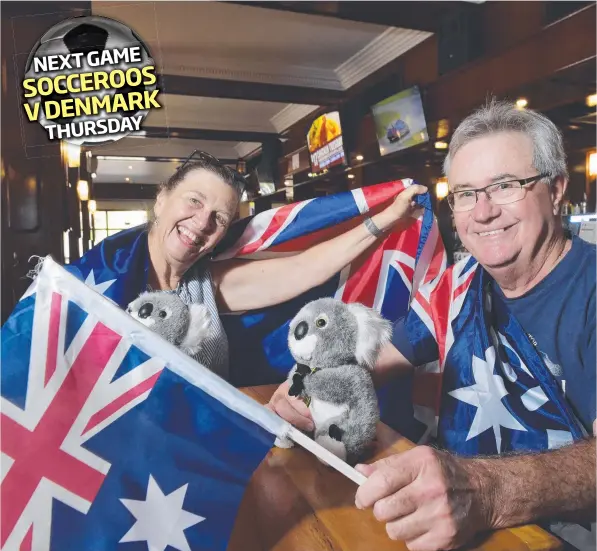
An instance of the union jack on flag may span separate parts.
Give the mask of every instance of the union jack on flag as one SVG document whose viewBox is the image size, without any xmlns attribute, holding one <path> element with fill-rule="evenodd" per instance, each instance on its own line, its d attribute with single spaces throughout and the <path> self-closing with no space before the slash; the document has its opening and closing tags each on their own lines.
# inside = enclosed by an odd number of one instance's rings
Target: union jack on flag
<svg viewBox="0 0 597 551">
<path fill-rule="evenodd" d="M 2 329 L 1 429 L 2 479 L 0 486 L 1 512 L 1 549 L 22 551 L 79 550 L 112 550 L 120 543 L 138 542 L 150 549 L 225 549 L 246 484 L 278 435 L 284 435 L 289 425 L 129 317 L 125 312 L 46 258 L 33 291 L 21 301 Z"/>
</svg>

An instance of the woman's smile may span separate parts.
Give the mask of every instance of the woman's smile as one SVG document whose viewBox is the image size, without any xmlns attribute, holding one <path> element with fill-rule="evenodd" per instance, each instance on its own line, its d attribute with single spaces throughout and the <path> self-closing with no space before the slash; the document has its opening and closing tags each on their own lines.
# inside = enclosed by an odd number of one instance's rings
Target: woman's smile
<svg viewBox="0 0 597 551">
<path fill-rule="evenodd" d="M 199 235 L 185 227 L 181 225 L 177 225 L 176 228 L 178 236 L 181 242 L 186 246 L 190 248 L 197 249 L 201 247 L 204 243 L 204 239 Z"/>
</svg>

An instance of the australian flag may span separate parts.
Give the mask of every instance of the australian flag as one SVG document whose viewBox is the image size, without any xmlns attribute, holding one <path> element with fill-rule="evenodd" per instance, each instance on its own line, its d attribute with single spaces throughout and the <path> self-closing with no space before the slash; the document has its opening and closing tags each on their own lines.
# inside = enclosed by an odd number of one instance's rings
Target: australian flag
<svg viewBox="0 0 597 551">
<path fill-rule="evenodd" d="M 548 450 L 569 444 L 583 436 L 583 430 L 565 398 L 564 390 L 518 322 L 493 290 L 494 283 L 488 273 L 469 255 L 417 290 L 405 323 L 405 327 L 415 356 L 412 360 L 418 366 L 413 385 L 414 417 L 427 428 L 420 440 L 435 436 L 442 447 L 462 455 L 493 455 L 507 452 Z"/>
<path fill-rule="evenodd" d="M 19 551 L 143 549 L 225 550 L 247 482 L 278 436 L 287 434 L 287 423 L 136 322 L 124 312 L 47 257 L 34 285 L 2 328 L 1 412 L 0 417 L 2 466 L 0 528 L 2 549 Z"/>
</svg>

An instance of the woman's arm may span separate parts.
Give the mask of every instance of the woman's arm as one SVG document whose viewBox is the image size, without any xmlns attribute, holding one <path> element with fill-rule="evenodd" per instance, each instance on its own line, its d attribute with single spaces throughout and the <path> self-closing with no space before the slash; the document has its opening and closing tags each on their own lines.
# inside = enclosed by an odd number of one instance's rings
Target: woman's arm
<svg viewBox="0 0 597 551">
<path fill-rule="evenodd" d="M 218 306 L 222 312 L 234 312 L 266 307 L 287 301 L 326 281 L 341 270 L 377 241 L 376 237 L 368 230 L 363 223 L 351 230 L 325 242 L 316 245 L 294 256 L 255 261 L 231 260 L 212 263 L 212 275 L 216 289 Z M 427 191 L 423 186 L 413 185 L 399 194 L 391 205 L 371 218 L 375 225 L 384 232 L 393 228 L 399 220 L 406 225 L 411 223 L 421 208 L 414 205 L 414 197 Z"/>
</svg>

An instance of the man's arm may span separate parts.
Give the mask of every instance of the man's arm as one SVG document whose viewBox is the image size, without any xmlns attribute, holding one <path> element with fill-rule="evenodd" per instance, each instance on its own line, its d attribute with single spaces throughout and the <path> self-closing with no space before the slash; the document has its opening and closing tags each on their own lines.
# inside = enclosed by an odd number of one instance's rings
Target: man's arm
<svg viewBox="0 0 597 551">
<path fill-rule="evenodd" d="M 296 255 L 257 261 L 228 260 L 212 263 L 212 275 L 217 292 L 216 297 L 221 311 L 235 312 L 261 308 L 285 302 L 325 282 L 377 242 L 378 238 L 371 233 L 363 223 L 353 229 L 327 241 L 316 245 Z M 382 231 L 409 226 L 421 209 L 413 204 L 415 196 L 426 192 L 427 188 L 417 185 L 412 185 L 400 193 L 389 206 L 371 218 L 375 225 Z"/>
<path fill-rule="evenodd" d="M 501 528 L 536 521 L 543 518 L 550 518 L 580 522 L 585 521 L 594 522 L 596 513 L 596 440 L 594 437 L 566 447 L 541 453 L 490 459 L 475 459 L 475 466 L 481 474 L 480 481 L 483 486 L 482 491 L 493 497 L 489 505 L 491 528 Z"/>
<path fill-rule="evenodd" d="M 373 507 L 373 512 L 378 520 L 386 523 L 386 529 L 391 539 L 404 540 L 410 550 L 433 551 L 453 548 L 467 543 L 478 532 L 533 522 L 547 518 L 576 521 L 595 520 L 595 437 L 560 449 L 533 454 L 491 458 L 462 458 L 423 445 L 368 465 L 361 465 L 356 468 L 367 477 L 367 481 L 358 489 L 355 502 L 358 508 Z"/>
</svg>

